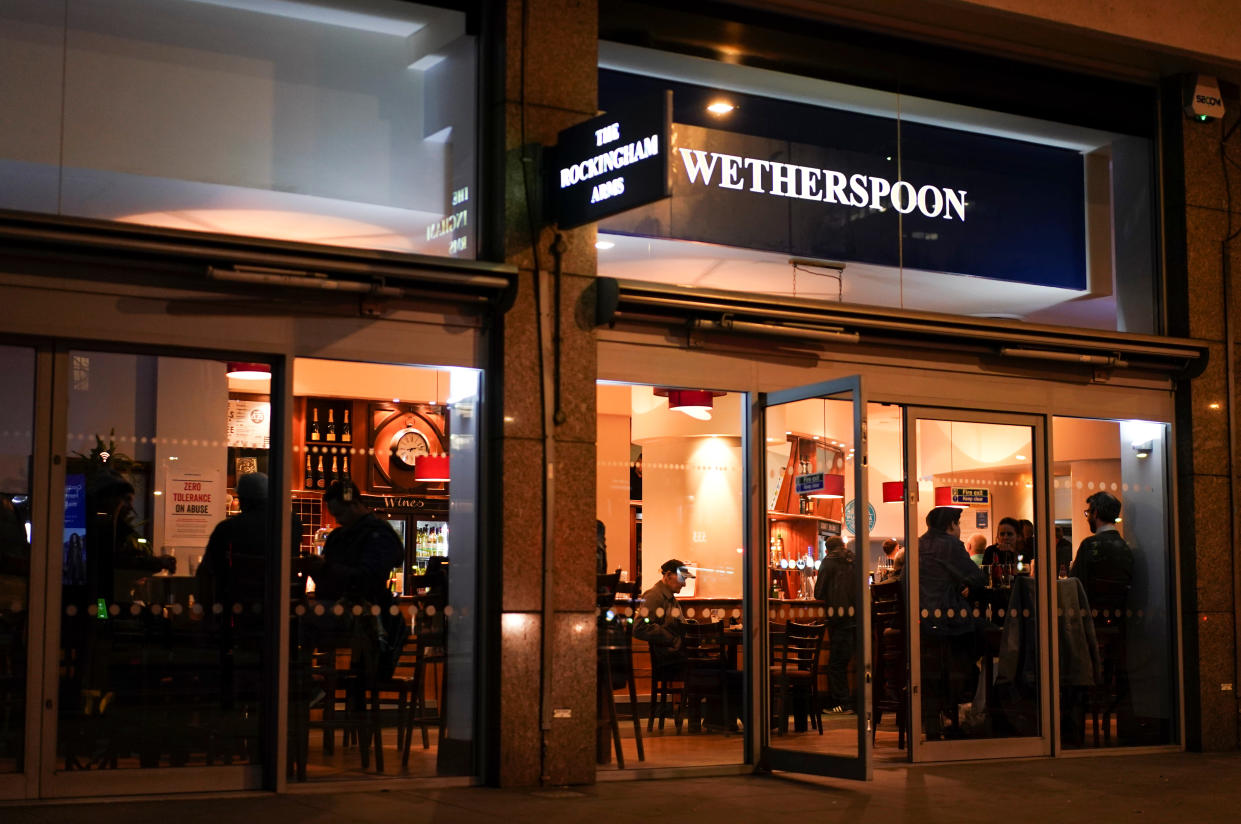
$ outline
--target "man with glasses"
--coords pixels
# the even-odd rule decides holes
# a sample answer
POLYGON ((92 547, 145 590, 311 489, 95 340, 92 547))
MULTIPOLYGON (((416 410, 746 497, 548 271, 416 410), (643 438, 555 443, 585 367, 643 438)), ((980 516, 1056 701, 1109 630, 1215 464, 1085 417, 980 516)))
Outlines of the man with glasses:
POLYGON ((1127 594, 1132 583, 1134 570, 1134 556, 1132 550, 1116 528, 1116 521, 1120 518, 1121 504, 1116 497, 1101 491, 1088 496, 1084 513, 1092 534, 1083 540, 1072 563, 1070 575, 1081 580, 1092 608, 1114 610, 1124 608, 1127 594))

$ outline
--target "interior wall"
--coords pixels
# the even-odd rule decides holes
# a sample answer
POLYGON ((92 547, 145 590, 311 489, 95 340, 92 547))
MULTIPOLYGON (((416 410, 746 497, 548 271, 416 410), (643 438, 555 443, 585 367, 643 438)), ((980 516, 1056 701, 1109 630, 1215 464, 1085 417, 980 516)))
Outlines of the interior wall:
POLYGON ((450 371, 390 364, 350 362, 311 358, 297 358, 294 364, 293 391, 295 396, 351 398, 373 400, 399 400, 404 403, 442 404, 447 402, 450 385, 450 371))
POLYGON ((628 580, 631 575, 629 551, 630 543, 630 420, 628 415, 606 414, 601 412, 597 417, 596 466, 596 487, 597 491, 596 518, 604 523, 606 532, 608 571, 623 570, 628 580))
POLYGON ((223 361, 161 357, 157 361, 155 386, 155 430, 158 435, 154 457, 154 489, 165 493, 154 497, 151 523, 152 545, 157 554, 168 553, 177 557, 179 575, 188 575, 196 565, 213 527, 227 515, 227 427, 228 391, 227 366, 223 361), (202 534, 170 543, 165 531, 167 507, 176 506, 166 482, 173 474, 189 472, 202 473, 213 486, 208 516, 198 519, 202 534))

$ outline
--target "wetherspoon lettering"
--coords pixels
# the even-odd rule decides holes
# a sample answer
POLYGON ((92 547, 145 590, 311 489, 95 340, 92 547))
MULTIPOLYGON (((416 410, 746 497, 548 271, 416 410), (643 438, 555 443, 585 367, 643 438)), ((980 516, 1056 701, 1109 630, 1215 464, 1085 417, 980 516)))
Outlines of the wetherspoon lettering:
MULTIPOLYGON (((718 188, 749 191, 756 193, 882 210, 889 205, 902 215, 916 211, 927 217, 966 221, 966 190, 930 185, 917 187, 906 181, 891 182, 885 178, 860 174, 847 175, 838 171, 685 148, 679 148, 689 183, 711 186, 714 179, 718 188)), ((567 169, 561 171, 563 187, 567 169)))

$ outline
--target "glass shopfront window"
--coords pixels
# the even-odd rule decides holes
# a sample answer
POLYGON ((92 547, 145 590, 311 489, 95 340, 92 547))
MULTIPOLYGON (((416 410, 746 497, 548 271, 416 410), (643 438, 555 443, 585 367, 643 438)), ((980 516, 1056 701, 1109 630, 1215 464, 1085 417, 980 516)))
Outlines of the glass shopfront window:
POLYGON ((1056 417, 1053 426, 1055 473, 1054 481, 1055 551, 1060 579, 1057 585, 1057 622, 1060 640, 1061 741, 1066 749, 1170 744, 1177 742, 1177 690, 1173 565, 1168 525, 1168 425, 1145 421, 1103 421, 1056 417))
POLYGON ((241 366, 269 376, 269 364, 233 364, 211 359, 72 350, 66 353, 67 419, 63 538, 49 543, 63 549, 49 588, 59 616, 58 706, 52 779, 64 792, 90 778, 95 770, 132 770, 195 766, 219 769, 261 766, 270 743, 261 733, 270 705, 272 614, 269 593, 279 542, 269 508, 271 400, 264 380, 262 394, 234 395, 232 374, 241 366))
POLYGON ((29 679, 27 670, 29 639, 31 547, 33 502, 30 458, 33 452, 33 429, 35 406, 35 350, 21 347, 0 346, 0 373, 5 374, 4 387, 8 400, 0 410, 0 568, 0 773, 19 773, 23 771, 26 740, 25 713, 29 679))
POLYGON ((473 774, 478 468, 481 374, 478 370, 301 359, 294 361, 293 474, 290 487, 297 537, 289 661, 289 763, 294 782, 346 780, 368 776, 421 777, 473 774))
POLYGON ((744 759, 741 721, 744 717, 742 600, 744 559, 743 394, 599 383, 597 477, 599 640, 599 731, 596 750, 600 768, 647 768, 741 763, 744 759))
POLYGON ((359 9, 348 3, 200 0, 12 0, 0 10, 0 110, 9 113, 0 129, 0 208, 111 220, 150 226, 395 251, 474 258, 475 254, 475 38, 465 34, 465 14, 396 0, 376 0, 359 9))
POLYGON ((605 111, 634 97, 672 90, 671 198, 599 222, 599 274, 704 289, 751 291, 800 299, 1142 333, 1158 332, 1155 295, 1153 143, 1149 135, 1108 131, 1012 114, 617 43, 600 42, 600 108, 605 111))

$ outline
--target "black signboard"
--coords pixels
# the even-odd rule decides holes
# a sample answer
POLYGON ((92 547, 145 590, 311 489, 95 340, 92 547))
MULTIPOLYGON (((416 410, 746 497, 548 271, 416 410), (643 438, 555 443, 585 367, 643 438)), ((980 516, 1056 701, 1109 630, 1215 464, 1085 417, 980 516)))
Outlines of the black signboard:
POLYGON ((958 274, 1075 290, 1087 289, 1084 168, 1080 151, 848 111, 734 93, 727 95, 737 108, 724 119, 709 114, 707 106, 720 95, 714 90, 653 78, 603 71, 600 75, 600 102, 672 86, 675 105, 671 141, 671 199, 610 218, 600 229, 620 234, 705 242, 805 257, 958 274))
POLYGON ((561 131, 550 164, 548 184, 556 220, 560 228, 572 228, 666 198, 670 193, 669 167, 671 120, 671 91, 665 91, 630 100, 612 108, 605 114, 561 131))

